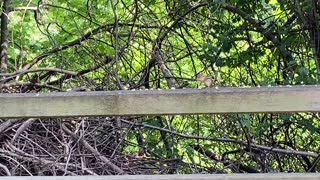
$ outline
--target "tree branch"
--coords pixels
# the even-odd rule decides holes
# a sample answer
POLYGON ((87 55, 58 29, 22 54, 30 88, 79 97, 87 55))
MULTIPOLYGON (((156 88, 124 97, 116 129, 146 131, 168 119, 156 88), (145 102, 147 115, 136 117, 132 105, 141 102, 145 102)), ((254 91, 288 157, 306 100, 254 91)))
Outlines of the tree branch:
MULTIPOLYGON (((137 123, 125 120, 122 119, 121 121, 125 123, 133 125, 139 127, 143 127, 157 130, 167 132, 171 134, 176 135, 180 137, 191 139, 195 139, 206 140, 222 142, 229 142, 241 145, 248 146, 249 143, 247 142, 229 138, 208 137, 188 135, 163 128, 142 123, 137 123)), ((318 155, 317 153, 307 152, 303 151, 289 150, 278 148, 270 147, 262 145, 260 145, 250 142, 250 146, 253 148, 257 148, 262 150, 280 153, 283 154, 303 155, 305 156, 318 157, 318 155)))
POLYGON ((0 65, 1 63, 0 69, 0 73, 5 73, 7 70, 7 62, 8 56, 7 52, 8 46, 8 20, 9 6, 10 0, 4 0, 2 9, 1 20, 1 50, 0 57, 1 55, 0 65))

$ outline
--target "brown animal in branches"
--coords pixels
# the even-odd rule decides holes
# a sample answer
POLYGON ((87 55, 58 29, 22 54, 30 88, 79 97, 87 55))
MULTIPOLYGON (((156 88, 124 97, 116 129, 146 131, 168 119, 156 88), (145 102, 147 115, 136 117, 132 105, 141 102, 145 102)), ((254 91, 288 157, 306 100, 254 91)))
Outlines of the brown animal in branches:
POLYGON ((199 73, 198 75, 197 73, 196 80, 205 84, 205 86, 210 88, 211 87, 214 85, 214 79, 210 76, 206 76, 205 74, 201 73, 199 73))

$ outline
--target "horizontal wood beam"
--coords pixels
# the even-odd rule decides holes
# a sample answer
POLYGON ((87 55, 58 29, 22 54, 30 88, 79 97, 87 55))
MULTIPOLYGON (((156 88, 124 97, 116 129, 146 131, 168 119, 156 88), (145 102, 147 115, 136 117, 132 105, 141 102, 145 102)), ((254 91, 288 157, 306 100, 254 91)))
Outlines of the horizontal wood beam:
POLYGON ((0 117, 38 117, 81 116, 103 116, 126 115, 162 115, 185 114, 235 113, 279 112, 305 112, 320 111, 320 86, 297 86, 289 87, 236 88, 217 88, 195 89, 159 90, 129 91, 111 91, 77 92, 46 93, 28 94, 0 94, 0 117))
POLYGON ((286 174, 282 173, 273 173, 271 174, 267 173, 265 174, 201 174, 179 175, 134 175, 112 176, 49 176, 41 176, 7 177, 0 177, 0 180, 320 180, 320 174, 310 174, 290 173, 286 174))

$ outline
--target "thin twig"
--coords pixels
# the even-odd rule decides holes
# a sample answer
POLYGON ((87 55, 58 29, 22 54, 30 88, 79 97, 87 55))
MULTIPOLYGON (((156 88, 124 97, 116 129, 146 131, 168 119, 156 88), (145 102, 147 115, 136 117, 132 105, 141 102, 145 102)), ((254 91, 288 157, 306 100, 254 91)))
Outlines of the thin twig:
POLYGON ((114 170, 119 174, 126 174, 123 170, 110 161, 109 159, 104 156, 103 156, 95 149, 85 140, 81 138, 81 139, 75 134, 68 129, 64 124, 62 124, 62 128, 64 131, 75 139, 79 139, 80 141, 84 146, 87 149, 102 161, 108 166, 114 170))

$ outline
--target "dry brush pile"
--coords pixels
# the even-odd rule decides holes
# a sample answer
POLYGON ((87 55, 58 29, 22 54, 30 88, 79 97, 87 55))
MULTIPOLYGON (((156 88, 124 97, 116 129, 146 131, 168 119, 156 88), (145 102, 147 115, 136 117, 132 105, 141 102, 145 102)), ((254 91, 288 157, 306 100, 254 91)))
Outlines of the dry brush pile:
MULTIPOLYGON (((188 164, 183 162, 179 159, 168 159, 152 154, 152 150, 143 148, 133 142, 128 141, 127 136, 130 131, 138 131, 134 124, 127 124, 123 123, 122 118, 55 118, 41 119, 34 118, 26 119, 16 119, 2 120, 0 127, 1 136, 0 159, 0 175, 16 175, 20 176, 29 175, 98 175, 125 174, 155 174, 173 172, 180 168, 185 168, 189 166, 188 164), (124 152, 124 148, 129 145, 142 150, 139 151, 124 152)), ((134 122, 137 118, 124 118, 125 122, 134 122)))

